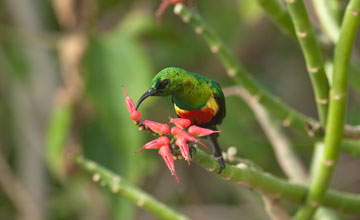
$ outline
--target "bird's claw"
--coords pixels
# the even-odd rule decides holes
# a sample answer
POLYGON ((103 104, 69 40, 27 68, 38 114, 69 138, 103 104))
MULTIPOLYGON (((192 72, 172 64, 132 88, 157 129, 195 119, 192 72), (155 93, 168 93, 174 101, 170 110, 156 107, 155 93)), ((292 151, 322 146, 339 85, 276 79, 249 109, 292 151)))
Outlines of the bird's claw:
POLYGON ((218 174, 221 174, 224 169, 225 169, 226 165, 224 160, 222 156, 214 156, 214 157, 218 162, 220 166, 218 174))
POLYGON ((196 148, 193 144, 189 144, 189 154, 191 159, 193 155, 193 153, 196 153, 196 148))

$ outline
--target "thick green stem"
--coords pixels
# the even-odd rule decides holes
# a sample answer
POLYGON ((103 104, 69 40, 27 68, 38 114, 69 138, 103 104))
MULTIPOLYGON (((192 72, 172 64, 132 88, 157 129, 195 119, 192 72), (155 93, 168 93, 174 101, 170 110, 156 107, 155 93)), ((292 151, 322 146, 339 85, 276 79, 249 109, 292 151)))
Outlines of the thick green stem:
POLYGON ((236 60, 231 54, 228 49, 213 30, 207 25, 199 15, 194 13, 181 3, 177 3, 173 11, 180 16, 185 23, 190 23, 197 34, 202 35, 209 45, 211 51, 218 56, 223 63, 226 69, 228 74, 236 84, 240 84, 271 113, 283 121, 283 126, 291 126, 306 133, 306 124, 308 123, 312 124, 315 123, 314 119, 308 117, 296 111, 288 106, 278 98, 261 87, 251 76, 236 60))
POLYGON ((278 27, 285 33, 293 37, 296 37, 295 30, 292 23, 291 19, 288 13, 282 5, 276 0, 257 0, 258 4, 267 12, 269 16, 278 27))
MULTIPOLYGON (((227 165, 225 169, 219 175, 225 179, 241 184, 245 184, 252 188, 272 196, 284 198, 300 203, 304 203, 308 192, 307 187, 297 184, 292 184, 285 180, 276 177, 268 173, 263 172, 255 168, 244 163, 240 163, 235 166, 227 165)), ((360 196, 355 194, 343 193, 329 189, 325 196, 323 205, 333 208, 339 211, 351 213, 360 213, 360 196)), ((212 157, 199 149, 198 149, 192 159, 206 169, 217 174, 219 170, 219 163, 212 157)))
MULTIPOLYGON (((268 173, 261 171, 254 167, 242 162, 234 166, 228 164, 221 174, 218 174, 219 168, 219 163, 211 156, 199 149, 194 153, 192 160, 197 163, 205 169, 219 175, 225 179, 240 184, 245 184, 252 188, 257 190, 270 196, 280 197, 294 201, 298 203, 304 203, 308 192, 308 188, 302 185, 289 183, 288 181, 278 178, 268 173)), ((99 183, 101 186, 106 187, 113 193, 118 194, 132 201, 139 206, 151 212, 158 217, 162 219, 188 219, 177 213, 139 189, 119 176, 92 161, 81 156, 77 156, 76 161, 84 170, 92 175, 93 181, 99 183)), ((326 194, 324 200, 324 205, 345 213, 360 213, 360 196, 355 194, 344 193, 333 190, 329 190, 326 194)))
POLYGON ((328 106, 328 101, 329 85, 324 69, 320 48, 317 42, 314 34, 312 28, 306 9, 302 0, 286 0, 289 11, 291 17, 296 31, 296 35, 299 42, 304 55, 308 72, 311 80, 315 95, 317 106, 319 118, 322 125, 325 125, 326 121, 328 106))
MULTIPOLYGON (((283 21, 279 22, 278 19, 272 19, 280 13, 278 10, 282 8, 282 4, 277 0, 257 0, 257 1, 267 14, 275 23, 281 29, 286 31, 284 32, 290 33, 294 31, 293 25, 290 26, 287 24, 291 23, 291 19, 289 15, 286 10, 281 10, 281 14, 286 13, 286 15, 282 15, 281 17, 283 21)), ((338 16, 339 10, 338 4, 340 0, 330 0, 325 3, 329 3, 327 8, 321 7, 322 12, 317 11, 322 26, 330 24, 334 27, 326 27, 331 30, 331 36, 327 35, 334 43, 338 42, 333 40, 337 39, 340 31, 339 24, 336 29, 333 25, 337 25, 336 20, 338 16), (328 19, 329 9, 331 7, 335 8, 336 13, 331 20, 328 19), (323 10, 328 10, 326 12, 323 10)), ((349 75, 350 81, 351 86, 360 94, 360 69, 356 63, 352 58, 349 75)), ((349 129, 345 128, 344 134, 344 138, 351 139, 360 139, 360 129, 349 129)), ((320 137, 324 135, 323 131, 319 131, 323 128, 319 126, 315 132, 315 137, 320 137)), ((315 6, 315 10, 316 9, 321 6, 321 3, 316 3, 320 6, 315 6)), ((315 4, 315 1, 323 1, 325 0, 313 0, 315 4)), ((326 35, 330 32, 325 31, 326 35)), ((290 36, 295 37, 295 34, 290 36)))
POLYGON ((359 147, 360 142, 358 141, 346 140, 342 140, 341 145, 341 150, 346 153, 355 157, 360 157, 360 145, 359 147))
POLYGON ((340 29, 339 25, 336 19, 331 12, 329 8, 328 1, 330 0, 312 0, 315 9, 319 19, 322 28, 326 34, 330 39, 333 42, 337 42, 338 40, 340 29))
POLYGON ((188 218, 176 212, 154 198, 150 195, 144 192, 124 179, 92 161, 87 159, 82 156, 76 156, 75 160, 79 166, 89 173, 93 175, 92 177, 93 181, 98 183, 102 186, 107 188, 113 193, 122 196, 136 204, 136 205, 145 209, 152 213, 160 219, 173 220, 187 220, 188 218))
MULTIPOLYGON (((313 4, 323 30, 332 42, 336 44, 338 40, 340 31, 340 25, 338 21, 339 14, 340 8, 340 0, 313 0, 313 4)), ((354 57, 350 62, 350 69, 349 73, 350 85, 359 95, 360 93, 360 69, 354 57)), ((360 134, 358 130, 355 134, 359 136, 360 134)), ((347 136, 345 131, 344 136, 347 136)))
POLYGON ((338 43, 335 49, 334 63, 333 84, 330 94, 330 105, 325 137, 325 149, 316 174, 311 184, 310 192, 306 204, 296 215, 297 220, 311 219, 318 206, 323 203, 324 196, 328 187, 339 155, 340 143, 343 136, 343 130, 346 106, 347 90, 347 74, 351 52, 359 22, 360 0, 351 0, 346 10, 341 29, 338 43))

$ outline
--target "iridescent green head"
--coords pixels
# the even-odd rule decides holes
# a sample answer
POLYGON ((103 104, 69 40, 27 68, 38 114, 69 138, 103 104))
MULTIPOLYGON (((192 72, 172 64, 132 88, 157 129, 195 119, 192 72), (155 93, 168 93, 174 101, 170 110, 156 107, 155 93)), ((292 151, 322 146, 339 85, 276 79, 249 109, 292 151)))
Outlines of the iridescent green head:
POLYGON ((180 68, 173 67, 169 67, 160 71, 152 80, 151 84, 150 89, 141 96, 136 106, 136 110, 139 106, 147 97, 152 96, 169 96, 174 95, 180 91, 184 83, 184 79, 188 73, 184 70, 180 68))

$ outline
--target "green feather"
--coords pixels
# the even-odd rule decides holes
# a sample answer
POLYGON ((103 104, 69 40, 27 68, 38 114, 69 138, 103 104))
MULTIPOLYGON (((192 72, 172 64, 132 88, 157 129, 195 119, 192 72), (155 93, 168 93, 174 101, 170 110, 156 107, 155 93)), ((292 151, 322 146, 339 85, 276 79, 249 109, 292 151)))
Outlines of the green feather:
POLYGON ((218 83, 212 80, 200 75, 194 73, 188 72, 184 69, 173 67, 169 67, 160 71, 153 79, 150 87, 161 92, 156 95, 161 96, 171 96, 176 105, 182 109, 187 110, 199 109, 199 108, 203 107, 211 96, 218 98, 223 99, 223 94, 221 88, 218 83), (161 83, 168 79, 168 83, 163 89, 161 83))

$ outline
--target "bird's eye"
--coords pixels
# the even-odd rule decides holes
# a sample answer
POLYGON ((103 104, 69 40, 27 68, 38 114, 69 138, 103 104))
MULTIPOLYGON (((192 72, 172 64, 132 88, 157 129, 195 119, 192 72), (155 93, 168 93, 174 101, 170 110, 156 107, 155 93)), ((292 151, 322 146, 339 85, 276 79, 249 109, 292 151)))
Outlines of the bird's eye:
POLYGON ((161 88, 165 88, 169 83, 169 79, 167 79, 163 80, 159 85, 160 90, 161 88))

